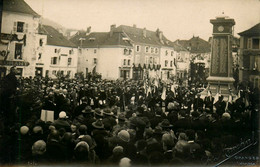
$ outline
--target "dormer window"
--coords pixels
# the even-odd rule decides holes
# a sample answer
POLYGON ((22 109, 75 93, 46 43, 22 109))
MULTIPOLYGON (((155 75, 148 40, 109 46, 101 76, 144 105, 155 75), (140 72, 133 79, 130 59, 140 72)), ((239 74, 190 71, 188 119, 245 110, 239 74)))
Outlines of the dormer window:
POLYGON ((125 48, 124 51, 124 55, 127 55, 128 49, 125 48))
POLYGON ((168 55, 168 51, 166 49, 165 53, 166 57, 168 55))
POLYGON ((91 37, 90 39, 89 37, 89 41, 95 41, 95 38, 91 37))
POLYGON ((43 39, 40 39, 39 42, 39 46, 43 46, 43 39))
POLYGON ((129 41, 129 38, 125 37, 121 38, 125 41, 129 41))

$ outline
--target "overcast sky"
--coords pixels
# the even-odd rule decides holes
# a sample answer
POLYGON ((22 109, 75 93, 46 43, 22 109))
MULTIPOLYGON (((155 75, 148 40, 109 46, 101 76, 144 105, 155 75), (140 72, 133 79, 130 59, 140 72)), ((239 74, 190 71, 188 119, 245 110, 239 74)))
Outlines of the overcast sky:
POLYGON ((122 25, 131 25, 136 24, 138 28, 145 28, 154 31, 158 28, 163 31, 164 35, 169 39, 173 41, 177 39, 190 39, 193 35, 198 36, 206 40, 212 35, 212 25, 209 21, 217 16, 221 15, 222 12, 229 17, 234 18, 236 23, 235 28, 235 35, 240 32, 245 30, 255 25, 260 22, 260 0, 25 0, 37 13, 67 28, 85 29, 90 25, 92 28, 92 32, 108 32, 111 24, 122 25))

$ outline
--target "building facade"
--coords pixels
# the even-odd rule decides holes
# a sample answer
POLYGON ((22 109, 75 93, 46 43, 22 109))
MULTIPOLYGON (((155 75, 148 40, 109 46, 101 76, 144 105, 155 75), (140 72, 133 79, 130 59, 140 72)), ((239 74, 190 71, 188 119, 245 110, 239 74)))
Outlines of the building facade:
POLYGON ((260 67, 259 69, 260 63, 260 23, 258 23, 258 24, 252 27, 251 28, 240 33, 237 33, 240 35, 240 39, 239 60, 240 68, 239 73, 239 80, 242 81, 246 81, 244 82, 250 81, 252 84, 252 86, 259 89, 260 87, 260 67))
POLYGON ((0 59, 0 76, 1 78, 8 74, 12 66, 16 66, 19 72, 19 75, 24 77, 33 76, 35 75, 35 64, 36 60, 35 58, 36 54, 35 49, 36 38, 37 29, 39 25, 39 20, 40 16, 36 12, 31 9, 29 5, 22 0, 4 0, 3 3, 2 20, 1 24, 0 47, 1 54, 0 59))
POLYGON ((155 32, 140 28, 136 28, 136 26, 129 26, 121 25, 117 27, 115 25, 111 25, 109 32, 92 32, 91 34, 89 27, 87 32, 78 32, 78 34, 71 38, 71 41, 79 47, 79 55, 78 72, 83 72, 85 77, 89 73, 100 73, 104 79, 134 79, 155 78, 168 79, 175 74, 174 58, 176 58, 176 54, 168 39, 165 38, 159 29, 155 32), (163 69, 161 69, 163 63, 164 65, 166 60, 168 61, 167 66, 163 69), (168 53, 167 57, 162 57, 167 52, 168 53))
POLYGON ((78 50, 76 46, 71 42, 64 37, 60 32, 54 28, 50 26, 45 25, 41 25, 39 29, 39 33, 37 34, 36 51, 35 49, 36 54, 35 75, 40 76, 53 78, 57 78, 59 76, 66 76, 69 78, 73 78, 75 75, 77 71, 78 57, 78 50))

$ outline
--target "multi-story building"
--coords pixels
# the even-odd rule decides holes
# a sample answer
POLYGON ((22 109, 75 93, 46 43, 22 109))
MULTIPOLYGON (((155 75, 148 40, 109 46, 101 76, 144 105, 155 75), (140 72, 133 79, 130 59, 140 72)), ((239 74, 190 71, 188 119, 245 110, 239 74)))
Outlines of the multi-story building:
POLYGON ((211 47, 210 43, 198 37, 194 37, 194 35, 191 39, 187 40, 178 40, 173 43, 177 44, 176 43, 182 46, 190 52, 190 60, 189 58, 190 64, 190 70, 189 68, 190 77, 189 79, 193 82, 199 81, 200 82, 205 82, 207 77, 208 77, 209 73, 210 58, 211 52, 211 47))
POLYGON ((35 51, 37 56, 36 57, 36 63, 35 67, 36 75, 45 76, 43 77, 49 76, 47 77, 55 78, 60 75, 66 76, 70 78, 74 77, 77 71, 78 55, 78 50, 76 46, 71 42, 64 37, 63 34, 54 28, 50 26, 44 25, 40 25, 39 32, 37 35, 36 49, 35 51))
POLYGON ((240 61, 239 80, 247 82, 247 81, 251 81, 254 87, 260 88, 260 67, 259 69, 260 63, 260 23, 258 23, 258 24, 245 31, 238 33, 240 36, 240 49, 239 53, 240 61))
POLYGON ((36 38, 36 34, 39 23, 40 16, 32 9, 31 9, 29 5, 22 0, 3 0, 3 8, 1 22, 0 48, 1 53, 0 60, 0 76, 3 77, 7 74, 12 66, 16 66, 19 72, 19 75, 26 77, 35 75, 35 61, 36 53, 32 51, 35 49, 36 38))
POLYGON ((79 55, 78 72, 83 72, 85 76, 89 72, 96 72, 101 74, 103 78, 107 79, 130 78, 137 79, 162 77, 161 69, 162 65, 162 52, 166 53, 166 50, 169 54, 168 58, 164 58, 164 62, 168 60, 167 68, 163 69, 167 71, 168 76, 172 75, 174 67, 173 64, 175 54, 173 53, 173 49, 167 39, 163 36, 162 32, 158 30, 155 32, 144 29, 136 28, 135 24, 133 27, 122 25, 119 26, 111 25, 109 32, 96 32, 90 33, 90 29, 86 32, 80 32, 75 36, 71 38, 71 41, 79 47, 79 55), (172 61, 172 66, 170 65, 172 61))

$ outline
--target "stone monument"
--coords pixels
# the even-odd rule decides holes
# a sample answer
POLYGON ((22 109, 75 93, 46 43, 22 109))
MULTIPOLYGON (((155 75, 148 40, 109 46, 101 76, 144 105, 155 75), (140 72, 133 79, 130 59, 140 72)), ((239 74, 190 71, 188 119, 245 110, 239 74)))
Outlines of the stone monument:
POLYGON ((224 100, 226 100, 231 93, 234 93, 235 89, 233 85, 234 81, 235 81, 233 77, 233 66, 232 49, 233 31, 233 27, 235 24, 235 20, 228 17, 223 15, 223 16, 216 17, 216 19, 211 19, 209 22, 213 24, 213 35, 211 43, 211 54, 210 73, 208 78, 207 79, 208 83, 208 87, 201 93, 204 98, 207 94, 208 90, 210 90, 212 94, 212 96, 214 96, 218 93, 219 93, 224 96, 224 100))

